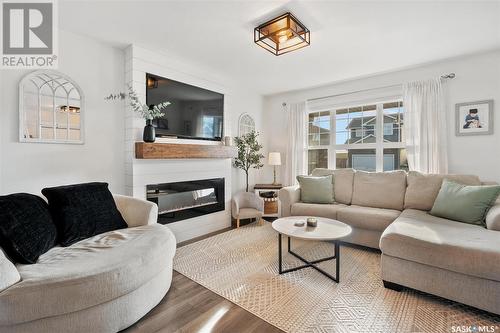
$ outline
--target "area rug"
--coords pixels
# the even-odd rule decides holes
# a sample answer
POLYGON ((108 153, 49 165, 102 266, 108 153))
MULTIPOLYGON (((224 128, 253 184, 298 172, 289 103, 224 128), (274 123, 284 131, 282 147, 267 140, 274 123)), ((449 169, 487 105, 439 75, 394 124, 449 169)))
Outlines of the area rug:
MULTIPOLYGON (((383 288, 380 272, 380 252, 349 246, 341 246, 341 265, 340 284, 336 283, 310 268, 281 275, 278 274, 278 255, 277 234, 268 222, 263 226, 250 225, 223 233, 179 248, 174 259, 175 270, 286 332, 460 332, 460 329, 474 328, 489 327, 500 333, 500 317, 454 302, 411 290, 397 292, 383 288)), ((326 242, 312 242, 293 240, 291 249, 309 259, 330 256, 334 251, 333 244, 326 242)), ((285 251, 284 247, 284 269, 300 265, 299 261, 285 251)), ((335 275, 335 265, 332 260, 320 264, 321 268, 335 275)))

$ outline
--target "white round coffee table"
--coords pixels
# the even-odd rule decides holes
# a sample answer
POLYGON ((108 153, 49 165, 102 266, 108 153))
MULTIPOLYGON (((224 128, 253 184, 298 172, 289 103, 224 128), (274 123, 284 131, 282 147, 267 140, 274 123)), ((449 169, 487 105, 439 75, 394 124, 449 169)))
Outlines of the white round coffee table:
POLYGON ((314 269, 338 283, 339 281, 340 259, 340 248, 339 239, 348 235, 352 232, 352 228, 346 224, 336 220, 316 216, 317 222, 317 227, 308 227, 306 222, 307 216, 288 216, 290 217, 279 218, 272 223, 272 227, 278 232, 278 247, 279 269, 279 274, 283 274, 294 271, 310 267, 314 269), (295 238, 312 241, 333 241, 336 253, 332 256, 309 261, 291 250, 291 238, 295 238), (303 262, 303 265, 285 270, 282 269, 282 235, 286 235, 288 239, 288 252, 303 262), (336 272, 335 277, 325 271, 314 264, 333 259, 336 261, 336 272), (296 226, 295 222, 304 222, 304 226, 296 226))

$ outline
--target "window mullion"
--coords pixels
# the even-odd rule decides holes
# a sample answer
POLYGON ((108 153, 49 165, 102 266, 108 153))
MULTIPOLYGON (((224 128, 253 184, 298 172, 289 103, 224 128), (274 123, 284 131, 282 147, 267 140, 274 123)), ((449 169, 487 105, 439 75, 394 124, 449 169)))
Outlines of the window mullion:
POLYGON ((383 134, 384 121, 383 106, 382 102, 377 104, 376 123, 376 172, 383 172, 383 163, 384 159, 383 152, 383 138, 384 138, 383 134))
POLYGON ((328 149, 328 168, 331 169, 336 169, 336 121, 335 123, 336 115, 336 110, 331 110, 330 113, 330 149, 328 149))

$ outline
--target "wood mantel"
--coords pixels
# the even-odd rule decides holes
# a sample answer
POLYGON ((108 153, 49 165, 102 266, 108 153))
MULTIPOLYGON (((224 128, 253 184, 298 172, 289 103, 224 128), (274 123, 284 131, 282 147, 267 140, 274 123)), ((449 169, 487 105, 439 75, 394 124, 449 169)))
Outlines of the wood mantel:
POLYGON ((162 143, 155 143, 135 142, 135 157, 138 159, 193 159, 216 158, 233 158, 237 156, 237 151, 236 147, 219 145, 197 144, 162 143))

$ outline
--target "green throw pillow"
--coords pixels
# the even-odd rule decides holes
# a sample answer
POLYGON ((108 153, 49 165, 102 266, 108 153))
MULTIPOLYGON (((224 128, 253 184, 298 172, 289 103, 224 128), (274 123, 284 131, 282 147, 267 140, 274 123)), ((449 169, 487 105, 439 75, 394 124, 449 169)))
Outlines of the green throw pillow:
POLYGON ((500 186, 496 185, 492 186, 469 186, 456 183, 445 179, 442 184, 441 188, 430 213, 432 215, 475 225, 484 225, 485 216, 500 194, 500 186))
POLYGON ((333 182, 333 178, 332 174, 327 176, 297 176, 297 180, 300 184, 301 196, 301 202, 308 203, 314 203, 325 204, 334 202, 333 182))

